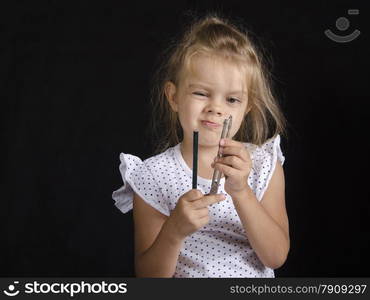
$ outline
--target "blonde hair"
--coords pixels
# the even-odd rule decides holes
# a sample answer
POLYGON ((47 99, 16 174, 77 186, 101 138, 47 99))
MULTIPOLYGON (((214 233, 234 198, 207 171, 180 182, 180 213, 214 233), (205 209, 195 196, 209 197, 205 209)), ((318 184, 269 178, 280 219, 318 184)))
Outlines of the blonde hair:
POLYGON ((213 14, 206 16, 191 24, 179 42, 170 47, 164 57, 163 63, 158 69, 154 77, 151 99, 153 111, 150 125, 151 135, 156 146, 155 154, 160 153, 182 141, 183 135, 181 126, 176 112, 172 110, 166 98, 165 91, 165 83, 170 81, 177 85, 180 79, 182 70, 190 64, 191 57, 198 53, 213 54, 241 62, 248 71, 248 104, 251 109, 244 118, 238 131, 233 138, 241 142, 249 142, 260 146, 269 138, 278 134, 284 134, 286 121, 274 96, 270 84, 269 73, 262 61, 262 55, 258 53, 247 33, 244 33, 228 21, 213 14))

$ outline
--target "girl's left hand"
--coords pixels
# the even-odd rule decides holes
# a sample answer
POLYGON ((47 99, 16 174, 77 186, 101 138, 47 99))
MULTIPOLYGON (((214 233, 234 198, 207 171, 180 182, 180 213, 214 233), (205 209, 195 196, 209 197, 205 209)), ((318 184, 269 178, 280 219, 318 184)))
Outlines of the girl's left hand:
POLYGON ((248 183, 248 179, 250 172, 252 168, 252 162, 248 151, 245 146, 241 143, 227 138, 225 138, 220 141, 220 145, 223 157, 219 158, 216 157, 216 159, 211 166, 217 169, 225 175, 225 191, 232 197, 248 189, 249 187, 248 183))

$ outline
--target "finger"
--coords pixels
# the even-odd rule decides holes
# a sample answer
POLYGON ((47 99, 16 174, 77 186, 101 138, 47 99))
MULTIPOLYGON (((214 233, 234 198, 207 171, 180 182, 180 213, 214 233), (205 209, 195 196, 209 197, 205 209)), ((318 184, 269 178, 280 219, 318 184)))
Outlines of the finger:
POLYGON ((241 142, 233 140, 229 138, 224 138, 220 140, 220 146, 224 147, 227 146, 237 146, 244 145, 241 142))
POLYGON ((225 157, 217 158, 216 163, 221 163, 242 171, 248 167, 248 163, 236 156, 227 156, 225 157))
POLYGON ((209 219, 209 215, 208 214, 204 216, 199 219, 201 221, 207 221, 205 220, 209 219))
POLYGON ((249 152, 249 151, 244 144, 238 141, 233 140, 229 138, 224 138, 220 140, 220 144, 222 151, 222 152, 227 151, 228 151, 227 147, 233 147, 239 148, 241 152, 240 155, 239 155, 238 151, 234 153, 235 152, 230 152, 230 155, 236 155, 240 156, 240 158, 245 159, 247 159, 247 157, 250 157, 249 152))
POLYGON ((184 199, 188 201, 195 201, 203 197, 203 193, 200 190, 196 189, 191 189, 193 190, 189 190, 184 196, 185 196, 184 199))
POLYGON ((223 194, 217 194, 213 195, 207 195, 197 200, 192 203, 194 209, 200 209, 205 208, 212 204, 222 201, 226 199, 226 196, 223 194))
POLYGON ((230 155, 239 157, 241 159, 247 162, 250 160, 250 156, 248 151, 246 147, 243 145, 239 145, 235 146, 224 146, 221 151, 223 156, 230 156, 230 155))
POLYGON ((208 216, 209 214, 209 209, 206 207, 202 208, 200 208, 195 210, 195 214, 197 217, 198 218, 203 218, 208 216))
POLYGON ((216 163, 214 166, 214 168, 218 170, 226 176, 224 177, 235 176, 239 176, 241 171, 234 168, 224 164, 220 163, 216 163))

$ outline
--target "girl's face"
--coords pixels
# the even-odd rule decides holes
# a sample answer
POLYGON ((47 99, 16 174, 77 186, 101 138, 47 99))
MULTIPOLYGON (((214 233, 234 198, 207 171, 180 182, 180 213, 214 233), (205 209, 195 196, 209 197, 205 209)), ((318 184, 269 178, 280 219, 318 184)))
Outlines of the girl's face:
POLYGON ((233 63, 224 59, 201 55, 197 55, 192 58, 190 66, 191 72, 187 72, 182 76, 178 86, 170 83, 166 86, 166 94, 171 106, 174 111, 178 112, 179 119, 183 130, 185 141, 192 142, 193 131, 199 130, 199 144, 205 146, 217 146, 220 138, 223 126, 223 121, 231 115, 232 117, 232 126, 229 137, 233 137, 238 131, 247 111, 248 102, 246 80, 246 76, 244 72, 233 63))

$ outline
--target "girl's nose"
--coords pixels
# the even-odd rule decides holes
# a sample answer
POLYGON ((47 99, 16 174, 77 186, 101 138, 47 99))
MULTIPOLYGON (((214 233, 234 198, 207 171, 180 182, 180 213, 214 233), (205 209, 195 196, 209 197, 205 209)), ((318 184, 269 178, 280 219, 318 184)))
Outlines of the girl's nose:
POLYGON ((210 113, 214 113, 220 116, 222 116, 224 114, 224 110, 222 106, 216 99, 212 99, 209 104, 207 108, 207 112, 210 113))
POLYGON ((222 116, 224 114, 220 111, 222 110, 212 109, 208 109, 207 113, 208 111, 208 113, 212 113, 212 112, 218 115, 218 116, 222 116))

